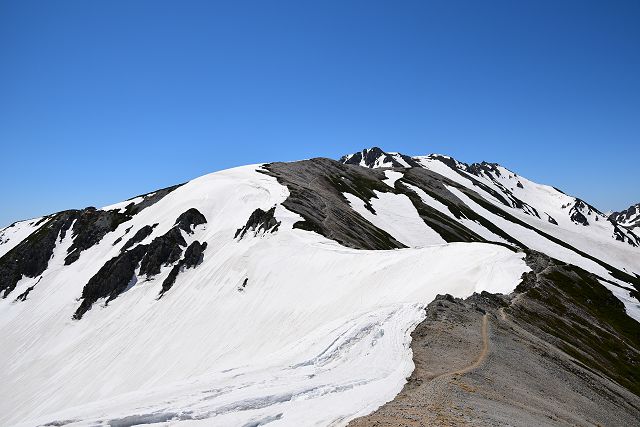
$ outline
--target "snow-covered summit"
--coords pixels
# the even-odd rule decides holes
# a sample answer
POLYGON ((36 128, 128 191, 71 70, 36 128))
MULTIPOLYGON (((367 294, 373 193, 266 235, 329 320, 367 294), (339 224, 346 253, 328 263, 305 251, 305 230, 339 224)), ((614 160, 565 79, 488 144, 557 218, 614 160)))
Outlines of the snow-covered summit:
POLYGON ((631 206, 625 210, 618 212, 614 212, 609 216, 612 220, 625 227, 632 229, 640 229, 640 202, 631 206))
POLYGON ((356 165, 373 168, 396 167, 405 167, 418 166, 411 157, 395 152, 385 152, 376 146, 368 149, 364 149, 359 152, 343 156, 340 160, 342 163, 356 165))
POLYGON ((640 222, 636 212, 640 212, 640 208, 632 207, 627 211, 608 216, 583 200, 566 194, 555 187, 534 182, 496 163, 483 162, 468 164, 457 160, 449 156, 438 154, 412 157, 398 153, 387 153, 375 147, 340 158, 342 163, 374 168, 399 168, 422 167, 447 177, 466 187, 471 188, 483 195, 486 200, 505 206, 517 211, 517 215, 523 213, 533 218, 524 217, 527 222, 531 222, 532 218, 557 226, 572 233, 582 233, 585 226, 589 228, 588 233, 599 238, 612 239, 634 246, 640 246, 640 239, 630 222, 640 222), (402 164, 396 159, 402 159, 402 164))

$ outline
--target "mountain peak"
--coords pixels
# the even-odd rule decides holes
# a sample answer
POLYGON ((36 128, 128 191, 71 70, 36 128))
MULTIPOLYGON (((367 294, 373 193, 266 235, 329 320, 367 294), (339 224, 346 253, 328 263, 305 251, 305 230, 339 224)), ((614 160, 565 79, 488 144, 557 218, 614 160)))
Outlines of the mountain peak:
POLYGON ((358 152, 346 155, 340 158, 341 163, 346 164, 357 165, 370 168, 381 168, 398 167, 405 168, 409 167, 420 166, 419 163, 409 156, 396 152, 385 152, 380 148, 375 146, 370 148, 366 148, 358 152))
POLYGON ((614 212, 608 217, 623 226, 633 228, 640 227, 640 203, 637 203, 622 211, 618 212, 614 212))

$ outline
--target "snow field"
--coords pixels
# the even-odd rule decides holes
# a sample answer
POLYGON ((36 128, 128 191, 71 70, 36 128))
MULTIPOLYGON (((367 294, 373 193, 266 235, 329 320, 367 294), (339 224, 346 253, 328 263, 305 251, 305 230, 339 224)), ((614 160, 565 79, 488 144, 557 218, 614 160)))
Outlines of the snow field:
MULTIPOLYGON (((280 206, 288 194, 287 189, 251 165, 204 176, 180 187, 90 248, 72 265, 61 269, 70 234, 57 246, 49 268, 23 305, 0 299, 0 333, 4 338, 0 354, 0 425, 30 425, 67 420, 72 425, 100 425, 137 422, 153 422, 216 425, 344 425, 352 418, 370 412, 398 394, 413 368, 409 334, 424 315, 423 307, 438 294, 448 293, 461 298, 480 291, 511 292, 527 268, 520 254, 490 244, 443 244, 390 251, 362 251, 346 248, 311 232, 291 228, 299 217, 280 206), (147 241, 166 232, 181 213, 194 206, 209 221, 186 239, 208 242, 203 264, 180 274, 174 286, 160 301, 156 299, 168 268, 152 280, 138 276, 136 284, 106 307, 97 302, 81 321, 71 321, 83 286, 107 259, 116 256, 127 237, 114 247, 113 243, 131 225, 130 237, 143 225, 159 223, 147 241), (257 207, 265 210, 275 205, 281 225, 277 233, 234 240, 233 235, 257 207), (246 288, 238 290, 246 278, 246 288)), ((413 230, 415 209, 406 211, 398 196, 388 201, 382 192, 372 203, 378 217, 389 223, 403 221, 414 232, 427 236, 424 241, 406 243, 434 244, 429 228, 413 230)), ((401 231, 388 227, 396 239, 408 238, 401 231)), ((31 279, 23 279, 19 289, 27 288, 31 279)))

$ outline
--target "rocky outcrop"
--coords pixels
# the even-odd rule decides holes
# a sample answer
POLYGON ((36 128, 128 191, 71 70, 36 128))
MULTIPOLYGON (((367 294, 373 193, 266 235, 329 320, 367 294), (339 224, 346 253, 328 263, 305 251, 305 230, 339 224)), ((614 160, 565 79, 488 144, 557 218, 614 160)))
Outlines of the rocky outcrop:
MULTIPOLYGON (((377 198, 376 193, 390 193, 402 194, 408 197, 425 223, 439 234, 448 242, 457 242, 486 241, 485 239, 452 218, 425 204, 415 192, 407 184, 417 187, 447 206, 455 217, 469 219, 478 222, 508 242, 524 248, 522 244, 484 218, 477 214, 451 193, 445 186, 460 187, 457 183, 424 168, 403 168, 403 178, 392 188, 383 182, 386 177, 383 171, 342 164, 328 159, 311 159, 313 160, 291 163, 273 163, 266 166, 266 173, 276 177, 281 184, 286 185, 290 193, 283 206, 303 217, 304 221, 296 223, 293 227, 314 231, 346 246, 361 249, 389 249, 405 247, 386 232, 376 227, 353 210, 344 197, 343 193, 350 193, 362 200, 368 210, 375 214, 370 200, 377 198)), ((478 195, 464 187, 459 189, 479 199, 478 195)))
POLYGON ((174 284, 179 273, 185 269, 194 268, 202 262, 204 255, 204 251, 207 246, 207 242, 201 243, 195 240, 186 250, 184 256, 172 269, 167 277, 163 282, 161 291, 158 297, 159 300, 174 284))
POLYGON ((569 214, 571 221, 572 221, 577 224, 580 224, 584 226, 588 226, 589 224, 587 218, 581 211, 582 204, 578 201, 577 201, 575 205, 570 209, 569 214))
POLYGON ((34 278, 42 274, 46 269, 55 247, 58 242, 65 238, 66 234, 74 221, 79 215, 79 211, 72 210, 58 213, 47 218, 47 222, 0 258, 0 289, 3 299, 7 297, 14 289, 19 280, 24 276, 34 278))
POLYGON ((613 212, 609 217, 610 219, 623 226, 632 228, 635 227, 640 227, 640 203, 631 206, 625 210, 618 212, 613 212))
POLYGON ((115 230, 120 224, 129 220, 132 218, 132 214, 126 214, 122 213, 118 210, 111 210, 107 211, 99 210, 89 207, 77 213, 72 232, 73 242, 71 246, 68 250, 68 254, 65 259, 65 265, 69 265, 78 260, 82 252, 100 242, 106 234, 115 230))
POLYGON ((148 244, 134 244, 149 236, 154 226, 143 227, 127 244, 131 242, 132 249, 123 249, 120 254, 105 263, 101 269, 94 275, 84 287, 81 296, 81 303, 74 315, 74 319, 80 319, 92 306, 97 301, 104 298, 106 305, 136 283, 138 275, 150 278, 160 274, 162 266, 170 266, 176 263, 162 286, 161 295, 171 288, 180 270, 184 267, 188 268, 195 267, 202 259, 206 243, 193 242, 186 250, 182 259, 183 249, 187 244, 181 232, 193 233, 193 227, 207 222, 203 215, 197 210, 192 208, 180 215, 172 228, 163 235, 155 238, 148 244))
POLYGON ((275 210, 275 206, 267 211, 263 211, 262 209, 258 208, 252 213, 244 226, 238 229, 235 233, 234 238, 238 238, 240 240, 244 237, 247 232, 252 232, 255 236, 260 233, 271 233, 276 232, 280 224, 281 223, 274 218, 275 210))
POLYGON ((47 222, 39 228, 15 247, 0 258, 0 292, 3 298, 7 297, 13 290, 19 280, 23 277, 35 278, 45 271, 52 256, 55 246, 65 238, 70 230, 73 241, 67 252, 64 264, 69 265, 78 260, 82 252, 99 243, 107 233, 114 231, 119 225, 129 220, 143 209, 154 204, 182 184, 140 196, 142 200, 137 203, 132 202, 123 209, 101 210, 91 207, 80 210, 70 210, 64 211, 44 217, 40 222, 47 222))
POLYGON ((389 154, 377 147, 373 147, 350 155, 343 156, 339 161, 344 164, 365 166, 370 168, 377 167, 407 167, 419 166, 419 164, 411 157, 399 153, 389 154))
POLYGON ((141 245, 145 247, 145 252, 140 261, 140 267, 139 274, 151 277, 161 273, 161 267, 165 265, 169 265, 174 263, 179 260, 183 252, 182 248, 188 246, 178 227, 172 227, 167 233, 152 240, 149 245, 141 245))
POLYGON ((188 234, 193 234, 193 230, 197 225, 201 225, 207 223, 206 219, 203 214, 194 208, 190 208, 179 216, 176 221, 175 224, 178 228, 184 231, 188 234))
POLYGON ((123 209, 117 209, 105 211, 90 207, 83 210, 74 224, 73 231, 73 236, 74 240, 65 259, 65 265, 73 264, 80 256, 81 252, 93 246, 102 240, 106 234, 113 231, 122 223, 128 221, 134 216, 146 208, 156 203, 172 191, 183 184, 180 184, 175 186, 169 187, 150 193, 136 197, 135 199, 142 198, 140 202, 132 202, 123 209))
POLYGON ((393 190, 381 180, 386 178, 383 171, 342 164, 330 159, 318 158, 305 161, 286 163, 272 163, 264 166, 264 173, 274 177, 289 189, 289 195, 282 205, 289 210, 301 216, 303 220, 295 223, 292 227, 316 232, 349 247, 360 249, 391 249, 405 247, 386 232, 376 227, 353 210, 343 195, 344 192, 352 193, 367 203, 375 195, 375 191, 387 192, 393 190))
POLYGON ((135 273, 139 263, 142 258, 146 253, 147 245, 140 245, 119 255, 106 262, 100 270, 89 281, 83 288, 81 298, 81 303, 73 315, 74 319, 81 319, 84 314, 89 310, 96 301, 102 298, 106 298, 106 305, 126 290, 129 285, 135 283, 137 279, 135 273))
POLYGON ((133 237, 126 242, 121 249, 121 253, 127 250, 137 243, 139 243, 149 236, 150 236, 153 230, 158 224, 156 223, 152 225, 146 225, 136 232, 133 237))

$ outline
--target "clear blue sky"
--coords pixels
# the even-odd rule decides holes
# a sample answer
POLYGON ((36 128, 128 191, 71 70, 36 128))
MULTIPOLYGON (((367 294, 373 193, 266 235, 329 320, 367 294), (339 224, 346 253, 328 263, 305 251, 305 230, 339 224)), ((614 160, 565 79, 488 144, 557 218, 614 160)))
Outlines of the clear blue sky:
POLYGON ((604 209, 621 209, 640 199, 640 1, 561 1, 299 1, 50 1, 0 0, 0 225, 68 208, 103 205, 218 170, 242 164, 323 156, 332 158, 373 145, 410 154, 445 153, 467 162, 496 161, 534 180, 555 185, 604 209))

